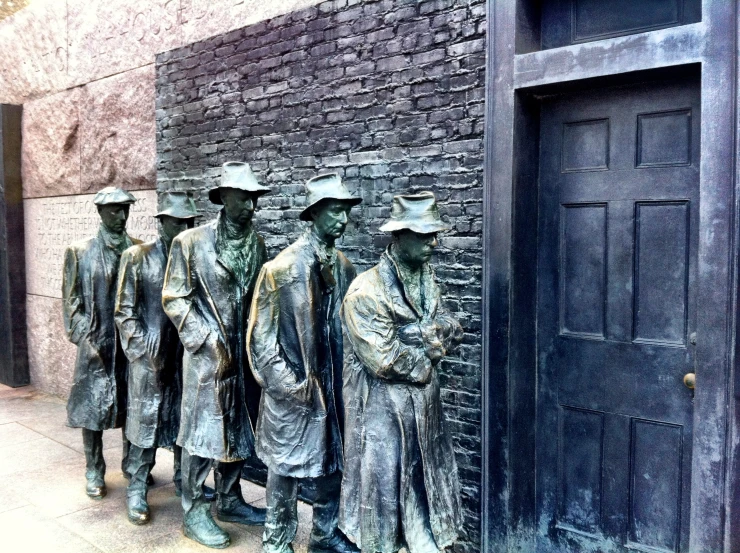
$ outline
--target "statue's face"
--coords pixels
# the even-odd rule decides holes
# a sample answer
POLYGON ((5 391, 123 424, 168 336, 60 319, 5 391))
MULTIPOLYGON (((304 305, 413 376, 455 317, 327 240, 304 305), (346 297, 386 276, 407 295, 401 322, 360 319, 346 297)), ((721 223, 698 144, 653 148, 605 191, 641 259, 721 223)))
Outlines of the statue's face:
POLYGON ((179 234, 185 230, 193 227, 193 219, 182 219, 165 215, 159 216, 162 235, 166 240, 170 242, 179 234))
POLYGON ((129 205, 125 204, 107 204, 109 205, 98 206, 98 211, 104 225, 113 232, 117 233, 121 233, 125 231, 127 221, 129 214, 129 205))
POLYGON ((329 199, 321 202, 316 206, 310 210, 312 221, 317 232, 322 238, 329 237, 336 239, 342 236, 346 228, 349 218, 349 214, 352 206, 347 202, 329 199))
POLYGON ((437 233, 427 233, 423 234, 414 232, 410 230, 402 230, 397 233, 397 250, 402 260, 412 267, 419 267, 430 261, 434 251, 438 244, 437 233))
POLYGON ((243 190, 229 188, 225 188, 220 190, 221 199, 224 205, 224 211, 227 217, 231 222, 242 226, 250 223, 257 205, 257 195, 243 190))

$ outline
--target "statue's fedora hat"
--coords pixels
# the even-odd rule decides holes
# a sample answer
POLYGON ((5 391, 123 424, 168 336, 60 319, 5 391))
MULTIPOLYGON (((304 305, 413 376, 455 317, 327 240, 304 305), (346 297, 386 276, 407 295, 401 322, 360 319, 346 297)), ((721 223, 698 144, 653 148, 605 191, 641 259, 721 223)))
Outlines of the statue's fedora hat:
POLYGON ((137 200, 132 194, 122 189, 111 186, 102 189, 96 193, 93 199, 93 203, 98 206, 114 204, 118 204, 129 205, 135 203, 137 200))
POLYGON ((223 164, 220 184, 209 191, 209 198, 212 203, 222 205, 223 203, 220 197, 220 190, 226 188, 242 190, 258 195, 268 193, 270 189, 259 184, 249 164, 244 162, 231 161, 223 164))
POLYGON ((311 221, 310 210, 320 202, 329 199, 338 200, 346 202, 353 206, 362 202, 361 198, 352 195, 342 181, 341 177, 336 173, 331 173, 311 178, 306 184, 307 200, 306 199, 307 207, 300 213, 299 218, 304 221, 311 221))
POLYGON ((393 197, 390 220, 380 227, 380 231, 391 232, 407 229, 420 234, 425 234, 449 230, 449 228, 441 219, 435 197, 432 192, 426 191, 417 194, 397 195, 393 197))
POLYGON ((180 219, 191 219, 199 216, 194 202, 191 196, 187 192, 177 191, 169 191, 163 193, 160 197, 160 210, 154 217, 168 216, 180 219))

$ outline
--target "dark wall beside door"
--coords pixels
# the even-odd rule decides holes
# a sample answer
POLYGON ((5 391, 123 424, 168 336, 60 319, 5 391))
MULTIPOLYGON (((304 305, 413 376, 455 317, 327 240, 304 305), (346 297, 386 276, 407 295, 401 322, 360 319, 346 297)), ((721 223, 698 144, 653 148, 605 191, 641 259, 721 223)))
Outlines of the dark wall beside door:
POLYGON ((159 190, 180 189, 193 190, 200 210, 210 219, 217 211, 204 192, 217 183, 223 161, 246 160, 273 193, 262 198, 255 225, 266 238, 271 257, 293 241, 305 227, 297 217, 304 204, 302 183, 318 173, 337 171, 363 199, 340 247, 362 271, 376 263, 389 238, 377 229, 388 216, 392 194, 432 189, 441 203, 441 212, 454 229, 442 237, 435 264, 447 307, 459 316, 466 332, 461 350, 441 365, 445 413, 454 434, 465 512, 464 536, 456 551, 480 552, 480 458, 482 205, 485 60, 485 0, 369 0, 364 2, 337 0, 279 17, 159 55, 157 59, 157 177, 159 190))
POLYGON ((0 383, 15 387, 29 385, 29 373, 26 328, 26 293, 25 270, 24 225, 21 172, 21 124, 22 106, 0 105, 0 383))

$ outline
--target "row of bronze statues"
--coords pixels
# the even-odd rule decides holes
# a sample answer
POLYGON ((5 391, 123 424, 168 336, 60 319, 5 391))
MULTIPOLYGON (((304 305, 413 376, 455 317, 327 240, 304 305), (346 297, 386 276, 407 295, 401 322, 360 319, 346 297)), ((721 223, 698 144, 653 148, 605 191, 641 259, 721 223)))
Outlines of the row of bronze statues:
POLYGON ((123 473, 128 478, 127 513, 133 524, 149 523, 148 489, 158 447, 174 450, 176 493, 182 496, 184 535, 210 548, 227 548, 231 538, 213 519, 210 502, 215 500, 217 520, 264 526, 263 552, 290 553, 297 529, 297 494, 299 482, 310 479, 316 488, 309 553, 342 552, 394 553, 405 547, 409 553, 437 553, 454 543, 461 525, 460 493, 453 449, 442 415, 437 364, 463 337, 459 323, 443 307, 430 263, 439 232, 446 230, 432 192, 394 196, 390 219, 381 228, 394 238, 376 266, 357 276, 354 265, 334 246, 345 230, 353 207, 362 201, 351 194, 337 174, 317 176, 306 183, 306 206, 299 217, 311 225, 300 238, 269 262, 264 240, 251 225, 259 197, 268 192, 245 162, 229 162, 223 165, 220 185, 209 192, 210 201, 224 206, 215 220, 195 228, 195 202, 185 192, 166 192, 161 198, 159 239, 143 244, 126 234, 128 211, 135 198, 124 190, 108 187, 94 197, 102 221, 97 236, 70 245, 65 253, 63 289, 65 326, 69 339, 79 347, 68 407, 68 425, 82 429, 86 461, 87 494, 101 500, 106 493, 102 437, 104 429, 123 428, 123 473), (255 455, 267 465, 266 510, 252 506, 242 498, 240 480, 243 463, 255 455), (215 491, 204 484, 213 467, 215 491))

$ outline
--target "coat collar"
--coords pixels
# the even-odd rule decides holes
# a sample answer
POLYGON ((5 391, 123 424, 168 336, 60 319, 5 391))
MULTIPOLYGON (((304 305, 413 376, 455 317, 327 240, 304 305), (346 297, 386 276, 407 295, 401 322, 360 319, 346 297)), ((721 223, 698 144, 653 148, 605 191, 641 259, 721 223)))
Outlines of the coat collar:
POLYGON ((156 248, 163 256, 167 261, 169 253, 169 249, 166 242, 164 238, 160 235, 156 240, 155 245, 156 243, 156 248))

